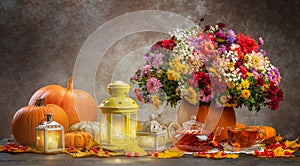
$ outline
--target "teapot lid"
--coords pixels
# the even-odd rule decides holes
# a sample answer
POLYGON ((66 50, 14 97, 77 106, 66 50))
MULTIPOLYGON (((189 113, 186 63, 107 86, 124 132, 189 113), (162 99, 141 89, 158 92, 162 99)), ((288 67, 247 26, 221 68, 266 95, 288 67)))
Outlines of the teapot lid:
POLYGON ((183 125, 184 128, 197 129, 197 130, 202 129, 203 129, 204 125, 204 124, 198 121, 196 121, 196 117, 197 116, 193 115, 191 116, 191 120, 184 122, 183 125))

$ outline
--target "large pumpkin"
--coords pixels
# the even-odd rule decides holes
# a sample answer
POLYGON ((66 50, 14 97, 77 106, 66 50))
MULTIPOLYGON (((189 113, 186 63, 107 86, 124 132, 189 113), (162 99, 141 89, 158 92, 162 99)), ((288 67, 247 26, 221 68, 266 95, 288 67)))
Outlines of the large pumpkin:
POLYGON ((18 110, 15 114, 12 120, 12 133, 15 139, 19 144, 29 146, 35 146, 36 142, 36 128, 45 118, 45 114, 49 113, 53 114, 53 120, 59 123, 63 126, 65 131, 67 131, 69 125, 68 118, 65 112, 62 108, 58 106, 53 104, 49 104, 45 106, 42 99, 41 100, 37 100, 36 104, 33 106, 26 106, 18 110))
POLYGON ((100 143, 100 134, 101 136, 100 129, 100 122, 93 122, 87 121, 83 121, 78 123, 72 125, 72 126, 69 127, 69 132, 80 131, 84 131, 90 134, 97 143, 100 143))
POLYGON ((74 89, 73 88, 73 77, 71 77, 68 83, 67 89, 59 85, 49 85, 41 88, 34 93, 29 102, 29 105, 34 105, 37 99, 41 98, 45 98, 45 103, 48 104, 55 104, 63 108, 67 115, 69 119, 69 125, 72 125, 78 122, 83 121, 95 121, 97 120, 98 112, 98 108, 96 103, 93 97, 87 92, 82 90, 74 89))
POLYGON ((89 133, 82 131, 77 131, 73 132, 67 133, 65 135, 65 146, 66 148, 70 147, 83 148, 87 146, 90 142, 91 141, 93 140, 91 135, 89 133))

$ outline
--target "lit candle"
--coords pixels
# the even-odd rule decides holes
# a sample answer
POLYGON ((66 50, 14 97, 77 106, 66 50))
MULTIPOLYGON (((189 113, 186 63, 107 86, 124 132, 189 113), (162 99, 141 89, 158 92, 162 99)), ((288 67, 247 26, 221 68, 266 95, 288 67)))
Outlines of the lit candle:
POLYGON ((48 149, 57 149, 58 147, 58 142, 51 139, 53 138, 50 137, 47 144, 48 145, 48 149))

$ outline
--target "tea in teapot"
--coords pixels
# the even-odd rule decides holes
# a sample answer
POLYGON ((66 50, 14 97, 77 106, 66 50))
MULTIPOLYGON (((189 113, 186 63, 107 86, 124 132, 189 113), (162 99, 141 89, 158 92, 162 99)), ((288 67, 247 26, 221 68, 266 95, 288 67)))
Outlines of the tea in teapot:
POLYGON ((204 124, 197 121, 196 120, 196 116, 192 116, 190 121, 184 122, 182 127, 177 130, 173 136, 172 142, 174 146, 180 150, 188 152, 192 152, 207 151, 212 149, 211 142, 212 141, 213 141, 215 137, 214 133, 208 130, 206 130, 204 124))

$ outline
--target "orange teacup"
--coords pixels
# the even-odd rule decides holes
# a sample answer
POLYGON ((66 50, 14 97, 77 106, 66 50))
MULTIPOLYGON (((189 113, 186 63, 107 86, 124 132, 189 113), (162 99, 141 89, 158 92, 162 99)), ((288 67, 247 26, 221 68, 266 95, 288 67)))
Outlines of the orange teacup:
POLYGON ((242 128, 232 127, 227 129, 229 140, 232 146, 238 147, 242 147, 242 148, 246 147, 250 147, 256 144, 258 144, 264 141, 265 137, 265 133, 262 131, 258 129, 248 127, 242 128), (263 135, 263 137, 260 136, 263 135))

